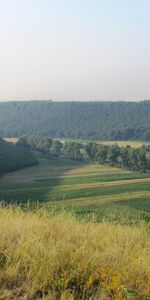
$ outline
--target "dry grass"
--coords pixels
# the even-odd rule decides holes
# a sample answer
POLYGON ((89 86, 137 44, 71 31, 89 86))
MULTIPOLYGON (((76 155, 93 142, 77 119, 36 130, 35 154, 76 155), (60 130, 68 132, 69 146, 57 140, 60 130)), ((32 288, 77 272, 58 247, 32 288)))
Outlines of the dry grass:
POLYGON ((5 141, 10 142, 15 144, 17 142, 18 138, 4 138, 5 141))
POLYGON ((0 208, 0 299, 47 299, 51 300, 56 299, 66 300, 85 299, 101 300, 116 299, 135 299, 148 300, 150 293, 150 270, 149 266, 150 258, 150 239, 148 226, 141 223, 137 226, 128 226, 114 225, 104 222, 98 224, 93 221, 87 223, 75 220, 75 218, 64 213, 56 215, 38 211, 36 213, 28 212, 23 212, 19 209, 5 208, 0 208))
POLYGON ((116 144, 121 147, 127 147, 125 146, 129 145, 134 148, 138 148, 142 146, 145 142, 135 141, 105 141, 103 142, 104 141, 100 142, 100 143, 108 145, 112 145, 116 144))

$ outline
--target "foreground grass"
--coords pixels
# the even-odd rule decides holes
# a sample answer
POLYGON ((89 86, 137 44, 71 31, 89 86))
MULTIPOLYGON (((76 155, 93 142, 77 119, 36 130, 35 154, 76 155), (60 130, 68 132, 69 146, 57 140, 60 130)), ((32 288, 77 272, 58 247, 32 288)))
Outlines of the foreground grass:
POLYGON ((136 299, 147 300, 150 294, 150 269, 148 268, 150 259, 150 239, 148 225, 141 223, 135 226, 112 225, 104 221, 98 224, 94 222, 77 221, 74 217, 63 213, 59 214, 47 213, 41 210, 35 213, 31 212, 24 212, 20 209, 6 208, 0 207, 0 299, 47 299, 51 300, 58 299, 64 300, 83 299, 95 299, 99 300, 116 299, 136 299))

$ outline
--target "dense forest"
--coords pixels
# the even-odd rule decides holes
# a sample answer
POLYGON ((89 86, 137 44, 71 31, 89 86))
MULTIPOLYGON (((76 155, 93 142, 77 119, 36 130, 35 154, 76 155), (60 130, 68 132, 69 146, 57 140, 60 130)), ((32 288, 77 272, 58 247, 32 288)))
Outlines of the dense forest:
POLYGON ((29 166, 33 165, 37 163, 35 156, 33 156, 30 150, 20 145, 15 145, 11 143, 9 143, 0 138, 0 175, 4 174, 8 172, 12 171, 29 166))
POLYGON ((55 137, 89 139, 112 140, 141 140, 150 141, 150 101, 132 102, 64 102, 42 101, 29 101, 17 102, 4 102, 0 103, 0 136, 5 137, 16 137, 24 135, 38 135, 55 137))

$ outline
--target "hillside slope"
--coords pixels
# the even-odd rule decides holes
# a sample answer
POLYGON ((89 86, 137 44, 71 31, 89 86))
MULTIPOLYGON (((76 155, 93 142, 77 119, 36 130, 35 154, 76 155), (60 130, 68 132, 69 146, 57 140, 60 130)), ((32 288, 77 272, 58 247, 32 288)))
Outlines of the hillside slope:
POLYGON ((33 101, 23 102, 6 102, 0 103, 0 136, 7 137, 11 137, 20 136, 25 134, 44 135, 55 137, 80 138, 89 139, 112 140, 127 140, 129 139, 150 140, 150 101, 132 102, 63 102, 41 101, 33 101))

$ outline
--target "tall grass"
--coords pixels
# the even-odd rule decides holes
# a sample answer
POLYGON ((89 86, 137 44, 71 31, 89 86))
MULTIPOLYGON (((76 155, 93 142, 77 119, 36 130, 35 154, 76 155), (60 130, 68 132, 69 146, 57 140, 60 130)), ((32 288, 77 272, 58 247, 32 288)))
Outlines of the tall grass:
POLYGON ((0 299, 47 299, 51 300, 56 299, 66 300, 81 299, 94 299, 99 300, 116 299, 120 300, 127 299, 138 299, 145 300, 149 299, 150 291, 150 239, 148 226, 142 223, 134 226, 113 225, 105 222, 95 223, 93 218, 92 222, 78 221, 72 216, 65 213, 54 214, 41 211, 34 212, 24 212, 20 209, 6 208, 0 207, 0 299))

